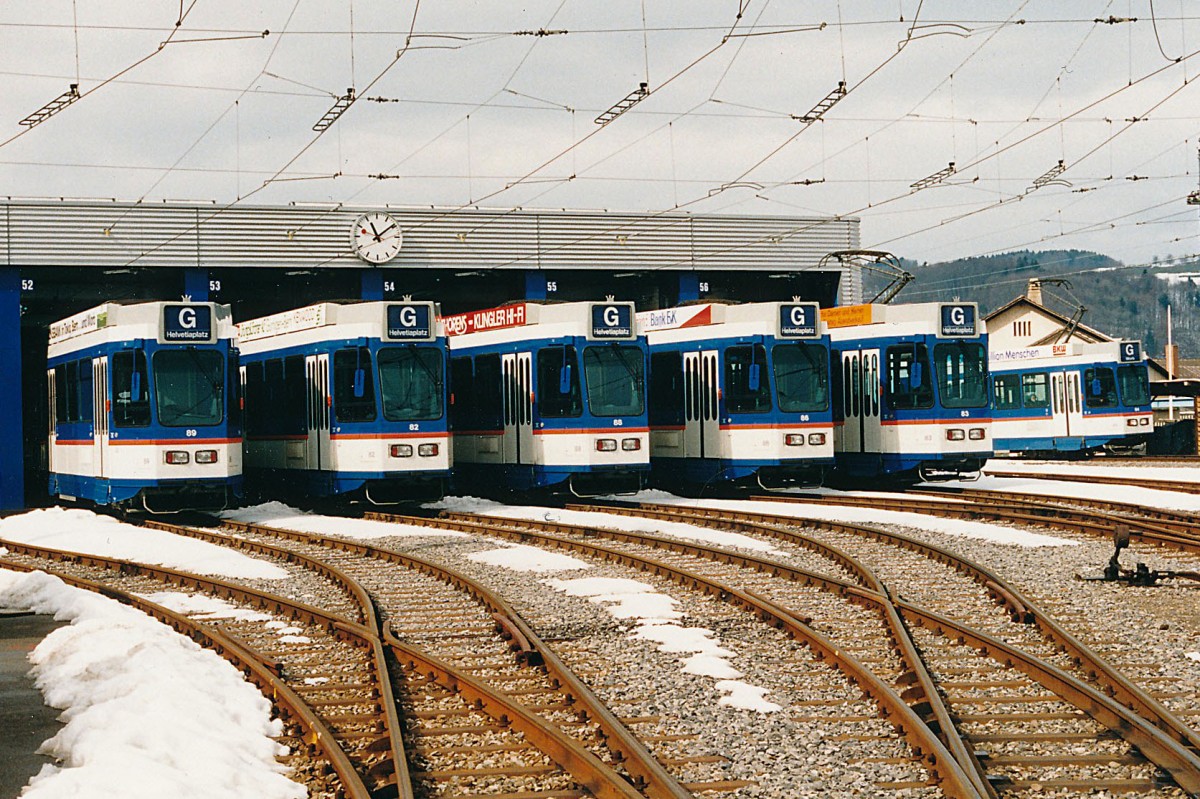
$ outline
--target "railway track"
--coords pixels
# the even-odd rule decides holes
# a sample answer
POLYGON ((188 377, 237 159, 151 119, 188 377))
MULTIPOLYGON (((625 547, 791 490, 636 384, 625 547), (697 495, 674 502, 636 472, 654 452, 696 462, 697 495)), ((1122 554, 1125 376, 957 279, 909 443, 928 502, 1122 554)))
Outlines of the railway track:
POLYGON ((1132 486, 1144 488, 1193 494, 1200 494, 1200 481, 1194 482, 1131 477, 1124 475, 1105 475, 1037 472, 1007 471, 985 467, 984 475, 1001 478, 1021 478, 1053 481, 1080 482, 1095 484, 1132 486))

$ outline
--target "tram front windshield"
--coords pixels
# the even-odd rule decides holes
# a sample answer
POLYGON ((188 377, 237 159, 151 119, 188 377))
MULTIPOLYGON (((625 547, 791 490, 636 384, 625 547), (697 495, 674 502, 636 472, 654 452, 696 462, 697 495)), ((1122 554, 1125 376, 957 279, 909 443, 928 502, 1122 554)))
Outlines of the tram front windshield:
POLYGON ((1117 370, 1121 398, 1126 406, 1141 406, 1150 404, 1147 369, 1144 364, 1119 366, 1117 370))
POLYGON ((644 352, 638 347, 613 344, 608 346, 591 346, 584 349, 583 358, 585 379, 590 412, 596 416, 636 416, 644 412, 644 352))
POLYGON ((937 376, 938 392, 943 406, 947 408, 973 408, 984 407, 988 404, 987 385, 987 354, 983 344, 967 342, 939 343, 934 348, 934 359, 937 376))
POLYGON ((188 349, 159 350, 152 359, 159 424, 169 427, 211 426, 221 423, 224 417, 224 393, 225 361, 221 353, 211 350, 188 349))
POLYGON ((439 419, 443 414, 443 356, 438 349, 430 347, 388 347, 380 350, 377 357, 384 418, 390 421, 410 421, 439 419))
POLYGON ((829 401, 828 350, 821 344, 794 343, 775 346, 772 350, 773 364, 779 410, 786 412, 806 412, 827 410, 829 401))

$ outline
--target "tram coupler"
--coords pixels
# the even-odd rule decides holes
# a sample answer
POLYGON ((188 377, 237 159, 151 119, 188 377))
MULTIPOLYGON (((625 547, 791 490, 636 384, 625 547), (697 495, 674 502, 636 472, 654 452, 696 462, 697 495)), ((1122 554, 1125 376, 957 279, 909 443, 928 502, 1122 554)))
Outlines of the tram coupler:
POLYGON ((1078 575, 1079 579, 1087 581, 1116 582, 1135 587, 1156 587, 1161 580, 1174 579, 1186 579, 1200 581, 1200 573, 1187 571, 1163 570, 1155 570, 1148 568, 1144 562, 1137 562, 1133 569, 1123 568, 1120 563, 1120 552, 1130 545, 1130 531, 1128 525, 1116 524, 1113 531, 1114 552, 1105 567, 1102 574, 1089 576, 1078 575))

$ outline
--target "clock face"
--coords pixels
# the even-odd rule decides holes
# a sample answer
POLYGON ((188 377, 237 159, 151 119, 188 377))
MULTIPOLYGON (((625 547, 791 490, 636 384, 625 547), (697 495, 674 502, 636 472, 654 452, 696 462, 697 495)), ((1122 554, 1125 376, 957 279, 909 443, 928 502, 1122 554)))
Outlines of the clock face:
POLYGON ((355 253, 363 260, 377 264, 387 262, 398 254, 402 241, 402 234, 398 223, 391 215, 381 212, 371 212, 361 215, 355 223, 351 233, 351 240, 355 253))

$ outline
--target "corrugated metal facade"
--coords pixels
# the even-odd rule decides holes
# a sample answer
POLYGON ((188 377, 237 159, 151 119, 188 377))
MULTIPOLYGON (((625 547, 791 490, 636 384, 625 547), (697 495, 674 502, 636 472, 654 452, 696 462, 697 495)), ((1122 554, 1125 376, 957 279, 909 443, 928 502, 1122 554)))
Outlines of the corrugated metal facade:
MULTIPOLYGON (((662 215, 544 210, 413 209, 408 207, 232 206, 82 201, 16 200, 4 202, 0 231, 1 263, 18 267, 232 267, 297 268, 366 266, 350 249, 350 228, 362 212, 384 210, 398 219, 404 236, 399 256, 386 264, 387 268, 598 270, 800 270, 813 268, 827 252, 859 247, 859 220, 797 217, 662 215)), ((861 301, 861 275, 853 272, 843 275, 841 303, 861 301)))

